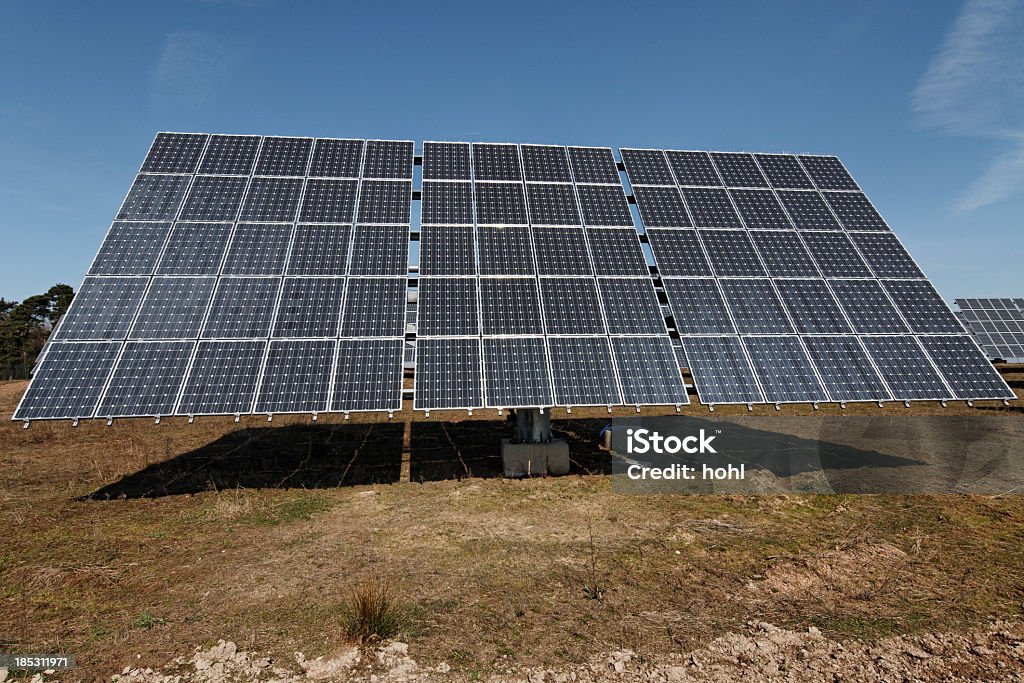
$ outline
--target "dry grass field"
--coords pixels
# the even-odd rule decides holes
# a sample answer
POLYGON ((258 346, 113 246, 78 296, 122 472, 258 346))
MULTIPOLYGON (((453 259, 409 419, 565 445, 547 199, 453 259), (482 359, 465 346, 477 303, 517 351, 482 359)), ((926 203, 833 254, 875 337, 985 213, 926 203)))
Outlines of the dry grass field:
MULTIPOLYGON (((639 663, 694 650, 760 621, 800 633, 812 627, 838 644, 982 629, 997 619, 1019 624, 1024 606, 1024 496, 625 496, 611 493, 609 455, 599 448, 598 432, 608 418, 604 410, 555 414, 555 429, 571 446, 574 473, 568 477, 512 481, 501 479, 497 444, 506 426, 491 410, 472 417, 435 414, 405 426, 406 416, 324 416, 313 426, 308 417, 221 419, 142 421, 33 423, 29 430, 6 420, 0 430, 0 652, 71 652, 80 665, 63 680, 107 680, 126 666, 156 667, 223 639, 281 662, 336 653, 350 646, 343 619, 346 596, 360 582, 388 582, 406 617, 400 636, 423 666, 446 663, 454 680, 479 680, 516 667, 561 670, 601 653, 631 650, 639 663)), ((978 411, 1022 420, 1020 408, 980 403, 976 406, 848 406, 847 411, 939 414, 978 411)), ((1019 667, 1023 660, 996 654, 963 670, 980 678, 1019 667)), ((0 415, 11 415, 25 382, 0 383, 0 415)), ((782 414, 811 413, 811 407, 784 406, 782 414)), ((694 405, 686 413, 707 414, 707 408, 694 405)))

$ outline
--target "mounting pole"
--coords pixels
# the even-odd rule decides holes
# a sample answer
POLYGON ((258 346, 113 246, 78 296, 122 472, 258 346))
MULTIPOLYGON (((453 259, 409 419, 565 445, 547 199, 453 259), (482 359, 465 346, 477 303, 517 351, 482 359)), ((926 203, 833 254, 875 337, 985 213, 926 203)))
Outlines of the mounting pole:
POLYGON ((525 476, 550 474, 555 475, 567 474, 570 468, 569 449, 565 441, 553 438, 551 430, 551 412, 540 408, 518 408, 514 410, 515 419, 514 438, 502 440, 502 455, 504 475, 511 478, 520 478, 525 476))

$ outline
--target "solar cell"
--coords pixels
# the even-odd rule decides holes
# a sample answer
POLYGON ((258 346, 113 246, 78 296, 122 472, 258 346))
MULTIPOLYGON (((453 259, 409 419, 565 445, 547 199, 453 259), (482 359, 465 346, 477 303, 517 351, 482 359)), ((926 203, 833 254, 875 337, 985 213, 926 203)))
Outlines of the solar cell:
POLYGON ((749 235, 761 257, 769 275, 777 277, 817 277, 820 273, 798 234, 788 231, 751 231, 749 235))
POLYGON ((15 420, 91 417, 121 347, 120 342, 101 342, 69 343, 53 342, 34 373, 33 378, 14 415, 15 420))
POLYGON ((636 192, 636 185, 675 185, 675 181, 668 165, 665 155, 661 150, 620 148, 620 152, 630 183, 636 192))
POLYGON ((701 231, 701 238, 716 276, 764 276, 766 273, 758 255, 748 234, 744 231, 718 230, 701 231))
POLYGON ((428 142, 423 142, 423 180, 471 180, 470 149, 469 143, 451 142, 428 142))
POLYGON ((247 221, 286 222, 294 221, 302 194, 303 182, 302 178, 266 177, 256 177, 251 180, 239 220, 247 221))
POLYGON ((171 222, 150 223, 146 222, 125 222, 115 221, 108 232, 89 270, 88 275, 148 275, 154 271, 161 250, 171 228, 171 222))
POLYGON ((823 275, 830 278, 836 277, 843 278, 871 277, 871 273, 846 234, 840 233, 814 232, 807 232, 802 234, 805 243, 823 275))
POLYGON ((777 195, 793 222, 799 230, 827 230, 838 231, 843 228, 836 219, 822 197, 818 192, 806 191, 778 191, 777 195))
POLYGON ((217 286, 203 330, 202 337, 209 339, 220 339, 268 337, 274 310, 281 284, 281 277, 233 277, 220 279, 217 286))
POLYGON ((231 175, 249 175, 252 171, 261 141, 260 136, 216 135, 211 135, 200 165, 198 170, 200 174, 231 175))
POLYGON ((485 180, 494 180, 515 181, 522 180, 522 175, 520 167, 518 147, 513 144, 485 144, 473 143, 472 148, 474 178, 478 181, 485 180))
POLYGON ((412 183, 407 181, 383 180, 364 180, 361 184, 359 193, 358 222, 368 224, 408 224, 411 220, 411 209, 412 183))
POLYGON ((752 229, 790 230, 794 227, 789 221, 773 192, 769 190, 741 189, 729 190, 729 192, 746 226, 752 229))
POLYGON ((891 395, 856 337, 848 336, 836 336, 830 337, 812 336, 803 338, 810 357, 832 400, 842 402, 874 401, 891 399, 891 395))
POLYGON ((720 279, 719 283, 737 329, 742 334, 782 334, 793 333, 792 327, 770 281, 765 279, 761 280, 745 279, 720 279))
POLYGON ((483 335, 518 335, 543 334, 537 284, 537 280, 530 278, 486 278, 480 280, 483 335))
POLYGON ((739 339, 735 337, 688 337, 683 339, 683 346, 698 395, 703 404, 762 403, 764 399, 739 339))
POLYGON ((754 154, 757 161, 772 187, 779 188, 813 189, 814 185, 806 174, 795 156, 783 154, 754 154))
POLYGON ((342 317, 341 337, 400 337, 404 335, 406 318, 407 278, 348 278, 342 317))
POLYGON ((606 320, 610 334, 664 334, 666 330, 665 322, 658 299, 651 280, 647 278, 597 278, 606 320))
POLYGON ((913 281, 883 280, 882 284, 914 333, 961 333, 963 328, 930 283, 924 280, 913 281))
POLYGON ((861 337, 862 342, 891 391, 893 398, 897 400, 938 400, 954 398, 939 376, 914 337, 903 336, 887 337, 872 337, 861 337))
POLYGON ((481 227, 477 229, 477 243, 479 259, 480 275, 520 275, 533 274, 536 270, 531 246, 530 229, 525 227, 481 227))
POLYGON ((568 152, 574 177, 576 183, 592 183, 621 184, 619 172, 611 149, 603 147, 569 147, 568 152))
POLYGON ((649 272, 637 234, 633 228, 587 228, 586 232, 590 248, 596 275, 648 276, 649 272))
POLYGON ((680 279, 668 278, 662 280, 672 313, 676 328, 680 335, 695 334, 734 334, 735 330, 715 280, 711 279, 680 279))
POLYGON ((823 280, 776 280, 775 283, 780 296, 794 323, 798 332, 811 334, 830 333, 848 333, 852 331, 837 303, 823 280))
POLYGON ((628 337, 614 337, 610 339, 622 391, 623 403, 627 405, 682 405, 690 403, 670 338, 664 336, 650 337, 632 336, 628 337))
POLYGON ((878 277, 893 278, 921 278, 925 276, 893 233, 853 233, 850 237, 874 272, 878 277))
POLYGON ((747 350, 754 370, 760 382, 766 401, 772 403, 829 401, 828 397, 816 375, 805 350, 797 337, 762 337, 752 336, 741 339, 747 350))
POLYGON ((337 337, 345 282, 344 278, 302 277, 290 277, 284 279, 273 330, 273 337, 337 337))
POLYGON ((375 226, 357 225, 354 231, 352 253, 348 269, 349 275, 358 276, 405 276, 408 272, 409 227, 405 226, 375 226))
POLYGON ((162 416, 172 414, 196 343, 191 341, 127 342, 119 357, 96 413, 98 417, 141 416, 162 416))
POLYGON ((216 275, 219 271, 232 231, 232 223, 186 223, 180 222, 174 224, 156 270, 157 274, 172 275, 216 275))
POLYGON ((692 218, 693 225, 697 227, 707 227, 738 228, 743 227, 725 189, 713 188, 683 188, 682 193, 684 201, 692 218))
POLYGON ((419 280, 418 297, 417 337, 432 336, 457 336, 480 335, 478 302, 479 292, 476 278, 454 277, 424 277, 419 280))
POLYGON ((422 189, 421 224, 456 225, 473 225, 472 183, 465 182, 425 182, 422 189))
POLYGON ((727 187, 768 187, 768 184, 757 165, 752 155, 743 153, 732 153, 712 152, 710 155, 714 164, 727 187))
POLYGON ((370 140, 366 142, 363 164, 363 178, 413 179, 413 169, 414 143, 410 141, 370 140))
POLYGON ((858 190, 859 188, 838 158, 831 156, 799 155, 800 161, 818 188, 826 190, 858 190))
POLYGON ((476 216, 478 225, 495 225, 499 226, 522 225, 528 224, 525 198, 522 185, 517 183, 482 183, 478 182, 475 186, 475 200, 476 216))
POLYGON ((108 340, 125 338, 150 280, 145 277, 99 277, 87 276, 55 333, 54 338, 62 341, 75 340, 108 340))
POLYGON ((217 281, 215 277, 154 277, 149 287, 129 334, 130 339, 192 339, 197 338, 217 281))
POLYGON ((957 398, 969 400, 980 398, 1017 398, 999 373, 978 349, 971 339, 963 334, 956 336, 925 336, 918 338, 927 353, 939 368, 947 383, 957 398))
POLYGON ((307 181, 298 220, 303 222, 320 223, 349 223, 353 220, 358 180, 312 178, 307 181))
POLYGON ((221 272, 226 275, 279 275, 283 273, 284 267, 292 237, 292 226, 281 224, 257 224, 239 224, 234 231, 221 272))
POLYGON ((602 319, 600 302, 594 280, 590 278, 540 278, 540 289, 545 331, 547 335, 589 334, 605 334, 605 326, 602 319))
POLYGON ((483 357, 486 403, 488 407, 500 408, 549 406, 553 404, 553 395, 544 338, 540 337, 519 337, 515 338, 483 338, 483 357))
POLYGON ((314 150, 308 173, 312 177, 359 178, 364 144, 362 140, 324 139, 317 139, 314 146, 314 150))
POLYGON ((272 137, 268 136, 264 138, 253 174, 259 176, 306 176, 313 145, 313 138, 272 137))
POLYGON ((615 378, 608 337, 561 337, 547 339, 554 382, 554 402, 559 405, 573 406, 622 404, 622 400, 615 378))
POLYGON ((824 192, 824 197, 842 224, 847 230, 860 231, 887 231, 890 229, 867 198, 862 193, 840 192, 824 192))
POLYGON ((469 226, 422 226, 420 235, 419 273, 424 276, 439 275, 471 275, 476 273, 476 251, 473 228, 469 226))
POLYGON ((577 207, 575 193, 572 184, 549 184, 527 183, 526 188, 530 217, 532 224, 537 225, 570 226, 581 225, 580 213, 577 207))
POLYGON ((291 275, 324 276, 338 276, 345 275, 351 237, 351 227, 347 225, 305 225, 301 224, 296 226, 288 260, 286 274, 291 275))
POLYGON ((560 182, 571 183, 573 179, 565 147, 556 146, 524 145, 520 146, 525 177, 526 181, 560 182))
POLYGON ((680 186, 719 186, 723 184, 707 152, 695 151, 669 151, 665 152, 676 181, 680 186))
POLYGON ((585 225, 592 226, 634 226, 634 221, 621 185, 577 185, 577 191, 585 225))
POLYGON ((684 276, 699 277, 712 275, 711 269, 695 230, 649 229, 647 235, 660 276, 684 276))
POLYGON ((140 174, 136 179, 116 216, 116 220, 168 220, 176 217, 189 186, 191 176, 171 175, 150 175, 140 174))
POLYGON ((536 254, 536 263, 539 275, 593 275, 593 270, 587 247, 587 238, 583 228, 567 227, 534 227, 532 231, 533 241, 536 254))
POLYGON ((894 334, 907 333, 908 329, 878 282, 874 280, 830 280, 829 284, 857 333, 880 334, 894 334))
POLYGON ((211 221, 236 220, 248 180, 246 177, 211 176, 196 176, 187 194, 179 216, 183 220, 211 221))
POLYGON ((187 415, 250 413, 260 371, 262 367, 267 343, 265 340, 242 340, 238 341, 200 341, 182 391, 176 413, 187 415))
POLYGON ((483 407, 483 399, 480 339, 418 339, 416 344, 415 403, 414 408, 422 410, 439 409, 472 408, 483 407))
POLYGON ((660 227, 687 227, 692 225, 680 196, 678 189, 674 187, 646 187, 638 186, 633 188, 641 218, 645 228, 660 227))
POLYGON ((270 342, 262 377, 253 412, 266 413, 319 412, 327 409, 331 375, 334 364, 336 341, 329 339, 314 340, 276 340, 270 342))
POLYGON ((350 412, 365 411, 400 410, 402 406, 402 386, 404 343, 403 339, 369 339, 347 340, 343 339, 339 341, 337 366, 335 374, 331 406, 332 410, 350 412))
POLYGON ((157 134, 141 169, 145 173, 182 173, 187 174, 195 172, 206 143, 208 136, 204 134, 162 132, 157 134))

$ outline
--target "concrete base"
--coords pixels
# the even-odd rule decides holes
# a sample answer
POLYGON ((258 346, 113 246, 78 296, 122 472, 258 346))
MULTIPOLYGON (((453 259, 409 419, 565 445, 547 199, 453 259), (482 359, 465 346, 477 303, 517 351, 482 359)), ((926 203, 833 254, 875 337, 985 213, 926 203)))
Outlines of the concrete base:
POLYGON ((555 440, 545 443, 514 443, 509 439, 502 439, 502 455, 504 470, 504 476, 510 478, 520 478, 528 476, 553 475, 562 475, 569 473, 569 448, 566 442, 559 440, 555 440))

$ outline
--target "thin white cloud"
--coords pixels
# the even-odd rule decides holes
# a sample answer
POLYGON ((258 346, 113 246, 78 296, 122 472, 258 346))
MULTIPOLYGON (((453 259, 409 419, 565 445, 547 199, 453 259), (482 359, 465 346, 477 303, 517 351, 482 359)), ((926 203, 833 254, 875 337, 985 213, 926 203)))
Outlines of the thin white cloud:
POLYGON ((240 52, 222 42, 207 32, 200 30, 178 30, 168 35, 155 69, 150 90, 150 107, 157 112, 174 112, 193 111, 202 107, 228 78, 240 60, 240 52))
POLYGON ((959 210, 972 210, 1001 200, 1024 191, 1024 0, 968 0, 918 84, 912 96, 913 109, 925 125, 947 133, 999 141, 1008 148, 995 158, 983 175, 971 183, 956 203, 959 210))

